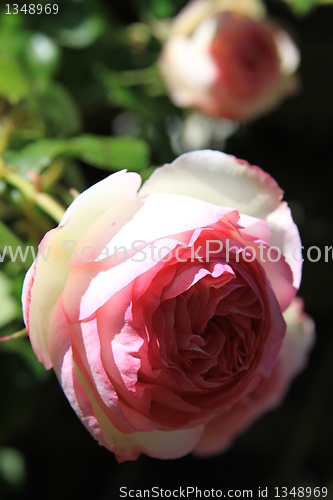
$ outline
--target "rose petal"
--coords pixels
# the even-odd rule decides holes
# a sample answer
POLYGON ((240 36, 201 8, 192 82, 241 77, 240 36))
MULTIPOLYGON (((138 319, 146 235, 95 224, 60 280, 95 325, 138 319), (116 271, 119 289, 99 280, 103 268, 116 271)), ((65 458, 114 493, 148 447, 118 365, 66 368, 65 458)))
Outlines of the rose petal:
POLYGON ((123 245, 130 249, 134 242, 143 241, 147 243, 169 236, 177 235, 213 224, 217 222, 230 211, 230 209, 222 208, 191 197, 163 193, 161 194, 151 194, 148 198, 143 198, 144 204, 140 210, 135 215, 117 234, 110 242, 110 246, 119 246, 123 245))
MULTIPOLYGON (((248 120, 261 115, 277 106, 283 98, 296 92, 299 87, 299 81, 295 73, 299 65, 299 51, 289 35, 271 22, 266 15, 264 4, 259 0, 195 0, 190 2, 173 21, 169 38, 165 44, 159 61, 162 74, 171 97, 175 104, 181 107, 193 107, 209 115, 235 120, 248 120), (277 71, 273 79, 267 80, 269 73, 266 63, 263 71, 256 74, 254 92, 246 98, 237 96, 234 91, 236 87, 225 78, 229 71, 235 56, 227 55, 220 72, 211 55, 211 50, 213 35, 224 34, 228 21, 223 26, 223 22, 231 12, 238 18, 255 22, 260 29, 265 27, 275 53, 277 71)), ((239 44, 229 41, 229 47, 236 48, 236 57, 241 67, 246 68, 243 64, 241 56, 237 57, 239 44)), ((240 78, 244 84, 251 79, 251 72, 248 78, 240 78)), ((272 62, 273 58, 269 56, 265 61, 272 62)))
POLYGON ((172 33, 173 35, 177 34, 186 36, 191 34, 201 22, 204 19, 215 15, 222 11, 231 11, 251 17, 255 19, 260 19, 264 17, 266 11, 263 3, 259 0, 213 0, 209 1, 205 0, 195 0, 188 3, 176 17, 173 22, 172 29, 172 33))
POLYGON ((189 244, 190 231, 216 223, 230 211, 192 198, 174 195, 153 195, 145 199, 143 205, 131 220, 123 226, 107 245, 110 255, 115 254, 115 248, 125 247, 129 249, 140 249, 140 244, 147 248, 135 255, 129 254, 127 259, 114 267, 106 262, 92 263, 74 270, 69 277, 64 292, 64 301, 67 317, 71 322, 87 318, 107 301, 112 295, 131 282, 137 277, 154 267, 161 258, 166 255, 180 243, 189 244), (153 251, 148 245, 155 241, 153 251), (174 238, 167 238, 168 234, 174 238))
POLYGON ((71 404, 80 417, 83 422, 97 440, 115 454, 118 461, 122 462, 126 460, 136 460, 141 453, 154 457, 167 459, 178 458, 185 455, 191 451, 198 441, 203 430, 203 425, 192 429, 169 431, 136 432, 129 434, 124 434, 115 428, 95 400, 89 388, 85 383, 78 370, 73 367, 70 352, 66 354, 62 371, 62 383, 67 396, 71 404))
POLYGON ((208 50, 209 44, 212 40, 216 27, 216 23, 209 19, 196 34, 196 36, 190 39, 180 36, 174 36, 165 44, 159 64, 160 69, 163 74, 169 90, 176 104, 183 107, 189 107, 202 98, 209 90, 218 76, 218 70, 208 50), (173 72, 168 71, 170 67, 174 68, 173 72), (201 67, 202 71, 198 72, 198 65, 201 67))
POLYGON ((66 264, 73 257, 70 251, 66 250, 69 241, 74 242, 74 246, 88 229, 105 210, 112 209, 115 219, 118 215, 123 217, 126 212, 127 203, 135 197, 141 181, 139 174, 122 172, 110 176, 93 186, 79 196, 68 208, 59 226, 46 234, 39 246, 39 253, 36 261, 27 275, 22 296, 23 308, 25 312, 24 317, 31 341, 37 356, 47 368, 51 367, 49 354, 46 348, 50 316, 70 274, 70 267, 66 264))
POLYGON ((293 273, 293 285, 297 290, 300 285, 302 273, 302 264, 301 241, 298 229, 292 218, 291 212, 288 205, 283 201, 275 211, 268 215, 267 221, 272 232, 270 240, 270 244, 279 248, 286 259, 293 273))
MULTIPOLYGON (((101 307, 114 295, 133 281, 137 277, 145 273, 158 264, 158 260, 152 260, 147 253, 147 258, 142 262, 138 260, 138 256, 131 258, 115 267, 107 267, 98 263, 87 264, 84 268, 79 268, 69 276, 66 286, 63 293, 66 315, 69 322, 73 322, 89 318, 93 313, 101 307)), ((169 238, 160 240, 155 244, 156 252, 160 252, 161 258, 168 254, 167 248, 170 250, 174 249, 180 242, 169 238)))
POLYGON ((275 36, 276 44, 280 58, 280 62, 281 72, 286 75, 290 75, 294 73, 298 69, 300 62, 300 52, 291 38, 288 33, 280 29, 276 28, 274 35, 275 36))
POLYGON ((274 179, 258 167, 250 165, 244 161, 218 151, 205 150, 183 154, 172 163, 157 169, 143 185, 139 192, 140 196, 145 196, 155 193, 165 193, 180 194, 208 202, 223 207, 231 207, 244 214, 264 219, 279 206, 283 193, 274 179))
POLYGON ((237 435, 247 429, 255 420, 268 411, 278 406, 284 398, 293 377, 301 371, 306 363, 309 351, 314 343, 314 324, 311 318, 303 313, 303 301, 296 297, 284 315, 287 325, 287 332, 280 355, 279 361, 274 370, 271 377, 267 379, 263 379, 257 389, 244 400, 233 406, 231 410, 217 417, 207 424, 201 438, 193 452, 198 456, 208 456, 225 451, 237 435))
POLYGON ((315 341, 315 325, 313 319, 303 312, 304 305, 303 301, 300 297, 296 297, 284 314, 284 318, 287 324, 287 334, 282 348, 281 355, 284 365, 284 373, 287 380, 289 381, 301 371, 303 370, 307 362, 308 355, 315 341))

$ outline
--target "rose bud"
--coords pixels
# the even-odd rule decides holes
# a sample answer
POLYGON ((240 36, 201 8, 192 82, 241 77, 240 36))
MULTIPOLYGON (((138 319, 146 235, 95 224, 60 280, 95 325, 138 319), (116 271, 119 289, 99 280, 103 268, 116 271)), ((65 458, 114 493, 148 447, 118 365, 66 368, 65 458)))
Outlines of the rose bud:
POLYGON ((141 453, 160 458, 178 458, 192 451, 199 455, 210 455, 225 449, 231 440, 261 414, 281 402, 293 377, 304 366, 313 338, 313 323, 303 314, 300 299, 294 299, 301 279, 300 237, 287 204, 282 201, 283 192, 270 176, 259 168, 220 152, 200 151, 182 155, 172 163, 156 170, 140 189, 141 177, 135 173, 117 172, 79 195, 68 209, 58 227, 48 232, 40 243, 38 257, 26 275, 22 294, 24 317, 34 351, 46 368, 53 368, 70 403, 82 422, 99 442, 115 453, 118 461, 135 460, 141 453))
POLYGON ((295 73, 299 64, 299 51, 288 34, 269 19, 265 14, 264 8, 258 0, 194 0, 188 4, 173 22, 169 39, 165 44, 160 57, 160 68, 172 101, 178 106, 184 108, 190 107, 195 108, 209 115, 236 120, 249 120, 269 111, 278 105, 283 98, 296 92, 300 83, 295 73))

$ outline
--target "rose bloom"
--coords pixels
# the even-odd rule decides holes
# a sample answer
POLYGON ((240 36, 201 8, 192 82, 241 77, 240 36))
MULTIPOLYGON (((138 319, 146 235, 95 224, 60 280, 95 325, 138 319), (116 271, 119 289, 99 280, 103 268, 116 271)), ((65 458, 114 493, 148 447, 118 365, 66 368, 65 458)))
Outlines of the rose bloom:
POLYGON ((299 64, 299 51, 288 34, 269 19, 260 0, 194 0, 188 4, 173 21, 170 36, 163 49, 160 59, 160 69, 172 100, 178 106, 195 108, 209 115, 236 120, 248 120, 264 113, 277 106, 283 98, 296 92, 299 86, 298 79, 295 73, 299 64))
POLYGON ((139 174, 122 171, 110 176, 81 194, 69 207, 58 227, 47 233, 40 244, 38 257, 27 274, 23 289, 24 317, 34 351, 46 368, 53 368, 70 403, 86 427, 100 443, 115 453, 118 461, 135 460, 141 453, 160 458, 177 458, 191 451, 202 456, 220 452, 255 419, 281 401, 292 379, 305 363, 313 338, 313 323, 303 312, 301 299, 294 299, 301 277, 301 256, 296 250, 300 244, 299 233, 277 183, 264 171, 232 156, 217 151, 198 151, 182 155, 172 163, 156 170, 139 190, 141 180, 139 174))

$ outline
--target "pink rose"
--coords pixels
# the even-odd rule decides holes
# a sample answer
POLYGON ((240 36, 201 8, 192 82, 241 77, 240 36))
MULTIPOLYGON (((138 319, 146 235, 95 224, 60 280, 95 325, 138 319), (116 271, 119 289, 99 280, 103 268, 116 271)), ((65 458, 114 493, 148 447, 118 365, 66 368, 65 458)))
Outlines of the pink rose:
POLYGON ((298 87, 298 80, 295 74, 299 64, 299 51, 287 33, 266 17, 263 5, 259 0, 194 0, 188 4, 178 16, 174 19, 170 36, 163 49, 160 61, 160 67, 172 100, 178 106, 196 108, 209 115, 237 120, 247 120, 266 112, 275 107, 285 97, 295 92, 298 87))
POLYGON ((286 203, 281 201, 283 193, 275 181, 259 168, 220 152, 201 151, 184 154, 174 162, 156 170, 139 190, 141 180, 139 174, 122 171, 112 175, 81 194, 68 209, 58 228, 47 233, 40 244, 38 257, 26 276, 23 291, 24 317, 34 351, 46 368, 53 367, 69 401, 83 423, 99 442, 114 452, 119 461, 134 460, 142 453, 161 458, 177 458, 193 450, 200 455, 208 455, 224 449, 228 442, 258 416, 281 400, 292 378, 305 362, 313 334, 312 324, 302 314, 300 303, 293 300, 301 278, 301 260, 294 250, 300 245, 299 234, 286 203))

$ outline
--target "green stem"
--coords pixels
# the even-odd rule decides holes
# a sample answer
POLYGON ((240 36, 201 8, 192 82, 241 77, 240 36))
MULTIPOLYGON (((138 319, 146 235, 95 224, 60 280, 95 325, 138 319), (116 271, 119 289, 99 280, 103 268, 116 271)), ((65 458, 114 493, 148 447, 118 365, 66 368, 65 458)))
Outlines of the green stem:
POLYGON ((117 79, 122 85, 127 86, 131 86, 144 85, 158 78, 158 71, 156 65, 151 66, 143 69, 123 71, 116 74, 115 75, 117 79))
POLYGON ((0 155, 1 155, 5 152, 13 127, 13 122, 10 120, 5 120, 2 124, 0 128, 0 155))
POLYGON ((21 192, 24 197, 33 202, 47 214, 57 222, 59 223, 65 211, 64 207, 46 193, 37 192, 34 188, 29 182, 19 175, 13 171, 5 170, 3 173, 3 177, 5 181, 13 186, 21 192))
POLYGON ((28 333, 26 328, 12 334, 6 336, 0 337, 0 342, 5 342, 11 340, 28 336, 28 333))

